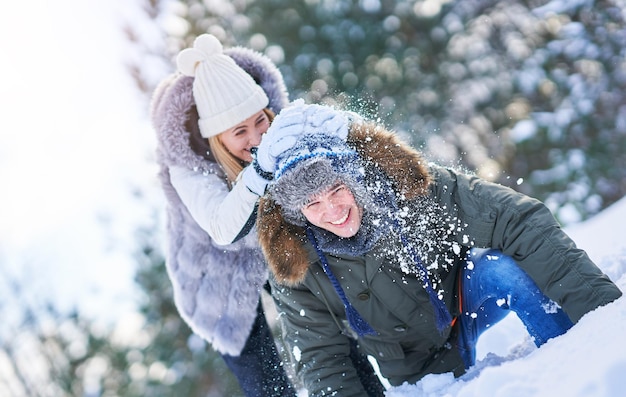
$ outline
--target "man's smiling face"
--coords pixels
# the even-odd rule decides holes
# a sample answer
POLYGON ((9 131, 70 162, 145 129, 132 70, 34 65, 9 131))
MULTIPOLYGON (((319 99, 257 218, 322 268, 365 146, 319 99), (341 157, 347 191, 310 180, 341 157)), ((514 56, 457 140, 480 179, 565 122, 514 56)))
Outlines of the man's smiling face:
POLYGON ((359 230, 362 218, 362 210, 357 204, 351 191, 344 184, 339 183, 313 197, 301 210, 303 214, 310 223, 316 226, 331 232, 340 237, 348 238, 354 236, 359 230))

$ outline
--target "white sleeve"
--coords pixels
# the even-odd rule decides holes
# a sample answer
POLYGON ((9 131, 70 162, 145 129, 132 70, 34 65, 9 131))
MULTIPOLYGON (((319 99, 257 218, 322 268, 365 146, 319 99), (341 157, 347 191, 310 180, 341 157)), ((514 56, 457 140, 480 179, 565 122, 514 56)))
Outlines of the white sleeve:
POLYGON ((233 243, 237 238, 241 237, 242 231, 248 232, 254 221, 254 210, 259 196, 252 192, 242 183, 237 184, 229 191, 226 182, 214 173, 206 175, 183 167, 175 166, 169 168, 171 182, 185 206, 199 226, 203 228, 218 245, 225 245, 233 243))

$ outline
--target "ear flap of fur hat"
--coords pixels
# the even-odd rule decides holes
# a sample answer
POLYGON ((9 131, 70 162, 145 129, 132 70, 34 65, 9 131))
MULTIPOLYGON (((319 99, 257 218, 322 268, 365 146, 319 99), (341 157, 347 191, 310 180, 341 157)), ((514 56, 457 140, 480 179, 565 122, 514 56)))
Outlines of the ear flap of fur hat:
POLYGON ((306 240, 306 234, 303 228, 286 222, 283 218, 281 208, 267 195, 260 199, 257 220, 257 229, 261 248, 273 275, 279 283, 287 285, 295 285, 303 280, 309 265, 306 252, 303 246, 306 240))

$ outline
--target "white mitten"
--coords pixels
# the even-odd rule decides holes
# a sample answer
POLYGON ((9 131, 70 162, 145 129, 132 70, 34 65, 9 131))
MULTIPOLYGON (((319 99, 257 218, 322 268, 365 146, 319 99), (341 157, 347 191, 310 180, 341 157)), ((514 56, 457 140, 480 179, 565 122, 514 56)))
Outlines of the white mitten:
POLYGON ((265 134, 263 136, 261 142, 256 151, 253 166, 260 175, 269 180, 273 179, 273 174, 276 168, 276 159, 280 154, 289 149, 296 143, 300 134, 294 134, 295 130, 285 131, 276 131, 279 133, 285 132, 288 134, 277 136, 279 134, 270 134, 270 130, 265 134))
POLYGON ((253 166, 248 166, 243 170, 240 178, 240 182, 244 184, 250 191, 260 196, 264 195, 268 184, 271 180, 261 176, 253 166))
POLYGON ((301 99, 295 101, 289 106, 282 110, 273 123, 274 129, 282 131, 277 135, 297 135, 321 132, 331 135, 336 135, 345 140, 348 134, 348 129, 351 118, 348 118, 348 113, 328 106, 312 104, 308 105, 301 99))
POLYGON ((285 108, 277 115, 261 142, 257 150, 255 159, 256 163, 255 168, 259 168, 265 172, 274 174, 276 167, 276 159, 279 155, 293 146, 301 136, 308 134, 323 133, 338 136, 343 140, 347 138, 350 122, 354 121, 354 117, 349 117, 346 112, 322 105, 306 105, 303 100, 296 100, 289 106, 285 108))

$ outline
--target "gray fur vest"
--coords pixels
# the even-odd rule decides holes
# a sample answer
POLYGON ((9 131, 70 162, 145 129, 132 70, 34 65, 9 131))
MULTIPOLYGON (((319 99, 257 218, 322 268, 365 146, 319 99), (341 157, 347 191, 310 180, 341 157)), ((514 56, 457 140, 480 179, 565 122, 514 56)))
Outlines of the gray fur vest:
MULTIPOLYGON (((209 342, 219 353, 238 356, 245 344, 257 313, 261 289, 267 278, 267 268, 260 250, 255 229, 246 237, 230 245, 222 246, 216 245, 210 237, 193 219, 170 182, 169 166, 182 166, 206 174, 217 174, 227 184, 225 175, 217 163, 195 153, 190 145, 191 129, 198 117, 192 92, 193 78, 175 73, 161 83, 154 93, 151 106, 151 117, 157 136, 157 160, 159 164, 159 177, 167 203, 167 247, 166 268, 173 287, 175 304, 181 316, 194 332, 209 342)), ((288 96, 281 74, 269 59, 257 52, 241 47, 224 50, 262 87, 268 96, 270 109, 277 113, 288 103, 288 96)))

